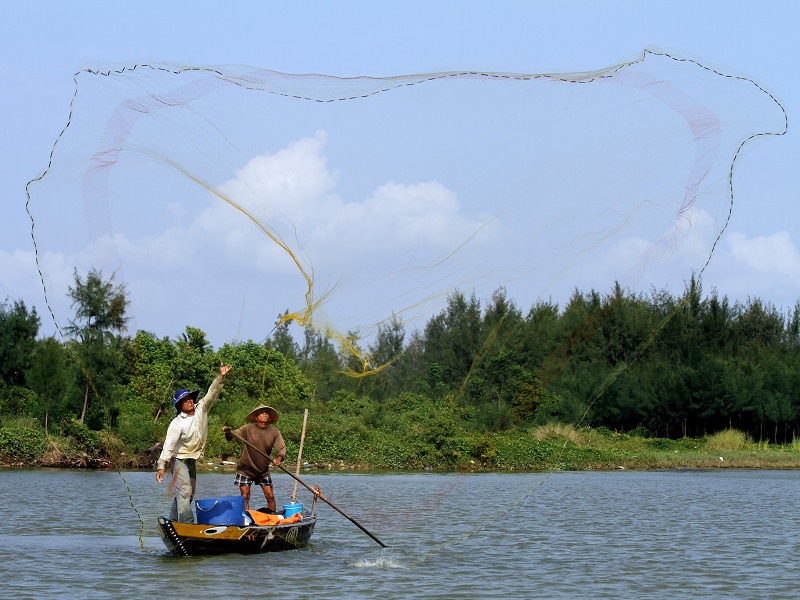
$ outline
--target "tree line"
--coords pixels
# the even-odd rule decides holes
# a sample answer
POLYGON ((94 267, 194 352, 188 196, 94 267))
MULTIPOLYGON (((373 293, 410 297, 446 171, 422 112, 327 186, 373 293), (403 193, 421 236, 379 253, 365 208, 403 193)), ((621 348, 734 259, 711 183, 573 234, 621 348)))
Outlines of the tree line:
POLYGON ((384 422, 379 411, 428 404, 432 415, 445 409, 467 430, 478 433, 513 431, 553 422, 668 438, 697 437, 736 427, 758 440, 786 443, 797 437, 800 412, 800 302, 787 315, 758 298, 735 304, 713 292, 706 298, 698 281, 693 277, 680 297, 656 289, 646 295, 629 293, 616 283, 609 293, 575 291, 563 307, 550 301, 537 301, 525 314, 501 287, 484 304, 475 296, 453 291, 441 312, 432 316, 422 329, 408 333, 399 316, 384 324, 365 348, 358 347, 358 332, 350 332, 346 346, 358 350, 358 360, 322 332, 304 328, 301 342, 292 337, 289 322, 280 324, 266 342, 231 343, 214 350, 203 331, 189 325, 176 340, 143 331, 126 333, 128 304, 125 285, 94 270, 83 276, 76 271, 68 293, 75 316, 62 330, 63 338, 39 338, 40 316, 21 300, 0 302, 0 426, 26 418, 48 433, 69 434, 90 440, 92 431, 110 433, 131 451, 141 452, 158 442, 174 413, 170 395, 179 387, 205 389, 222 360, 235 366, 224 393, 228 402, 220 419, 238 424, 257 402, 269 403, 282 411, 300 411, 311 403, 351 417, 355 428, 384 422), (363 378, 347 375, 365 368, 376 372, 363 378), (358 411, 368 405, 371 418, 358 411))

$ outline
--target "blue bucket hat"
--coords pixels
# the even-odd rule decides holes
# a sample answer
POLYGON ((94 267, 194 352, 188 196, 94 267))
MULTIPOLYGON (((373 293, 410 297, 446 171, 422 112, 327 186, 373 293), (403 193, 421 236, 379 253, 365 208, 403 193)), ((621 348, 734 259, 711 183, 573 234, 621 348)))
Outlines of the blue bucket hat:
POLYGON ((200 390, 196 390, 190 391, 184 388, 181 388, 176 391, 173 397, 173 402, 176 412, 176 414, 180 414, 181 410, 181 402, 188 397, 190 397, 196 402, 200 392, 200 390))

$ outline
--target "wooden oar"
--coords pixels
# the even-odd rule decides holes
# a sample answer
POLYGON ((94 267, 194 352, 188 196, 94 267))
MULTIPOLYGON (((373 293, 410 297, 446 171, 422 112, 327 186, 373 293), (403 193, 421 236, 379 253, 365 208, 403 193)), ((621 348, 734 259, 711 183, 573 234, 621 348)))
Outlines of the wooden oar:
POLYGON ((386 545, 349 515, 339 508, 322 494, 318 488, 313 488, 301 479, 279 464, 275 464, 269 455, 247 440, 246 440, 231 430, 231 435, 244 443, 251 449, 264 457, 273 465, 277 467, 286 473, 346 518, 354 524, 382 547, 387 547, 386 545))

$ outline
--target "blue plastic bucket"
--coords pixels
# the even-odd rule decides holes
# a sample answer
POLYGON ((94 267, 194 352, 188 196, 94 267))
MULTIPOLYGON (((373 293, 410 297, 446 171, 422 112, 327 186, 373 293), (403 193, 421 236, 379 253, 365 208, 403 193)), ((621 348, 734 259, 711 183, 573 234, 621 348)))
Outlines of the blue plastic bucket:
POLYGON ((236 525, 243 526, 246 524, 245 507, 245 500, 243 496, 228 496, 230 497, 211 498, 196 500, 197 524, 224 525, 236 525))
POLYGON ((295 514, 302 512, 303 508, 303 503, 291 503, 289 504, 283 504, 284 514, 284 518, 288 518, 295 514))

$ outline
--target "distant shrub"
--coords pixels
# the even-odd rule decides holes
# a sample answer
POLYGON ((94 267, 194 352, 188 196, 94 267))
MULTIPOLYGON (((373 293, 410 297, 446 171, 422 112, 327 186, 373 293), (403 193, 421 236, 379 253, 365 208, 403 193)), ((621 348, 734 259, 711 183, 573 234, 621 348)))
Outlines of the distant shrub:
POLYGON ((38 397, 35 392, 27 388, 19 386, 13 386, 7 387, 3 386, 0 390, 0 414, 16 416, 34 416, 39 414, 39 408, 40 402, 38 397))
POLYGON ((629 432, 630 436, 638 437, 647 439, 653 437, 653 435, 649 429, 641 425, 640 425, 635 428, 629 432))
POLYGON ((126 448, 125 442, 109 430, 104 430, 97 433, 100 443, 100 449, 102 450, 102 454, 116 458, 125 454, 126 448))
POLYGON ((599 435, 607 438, 611 438, 615 436, 615 432, 608 428, 609 427, 602 426, 595 428, 595 432, 599 435))
POLYGON ((42 455, 46 449, 46 436, 42 427, 24 421, 8 423, 0 428, 0 455, 3 459, 33 461, 42 455))
POLYGON ((99 434, 95 431, 91 430, 87 425, 76 418, 72 417, 63 422, 62 427, 62 434, 71 438, 81 450, 92 456, 96 454, 100 448, 101 444, 101 440, 99 434))
POLYGON ((676 442, 667 438, 656 438, 654 439, 649 439, 646 447, 653 450, 665 451, 672 450, 676 447, 676 442))
POLYGON ((163 439, 163 430, 165 425, 154 420, 148 412, 129 403, 122 406, 117 423, 116 434, 132 453, 142 452, 151 447, 154 443, 163 439))
POLYGON ((581 432, 577 431, 574 425, 552 422, 535 428, 531 434, 534 439, 538 440, 567 441, 571 442, 579 446, 584 444, 585 440, 581 432))
POLYGON ((743 432, 733 429, 728 429, 714 434, 706 438, 706 449, 716 451, 732 451, 745 449, 751 442, 749 436, 743 432))
POLYGON ((556 467, 559 459, 563 454, 563 443, 559 443, 552 440, 537 440, 530 437, 524 437, 517 435, 505 433, 501 434, 486 434, 496 451, 492 459, 492 467, 502 469, 544 469, 556 467))

